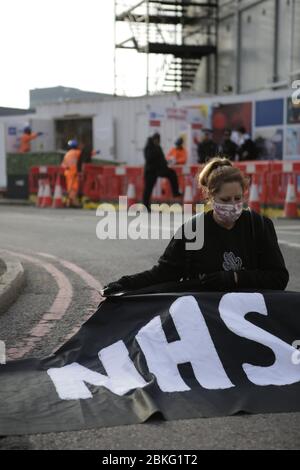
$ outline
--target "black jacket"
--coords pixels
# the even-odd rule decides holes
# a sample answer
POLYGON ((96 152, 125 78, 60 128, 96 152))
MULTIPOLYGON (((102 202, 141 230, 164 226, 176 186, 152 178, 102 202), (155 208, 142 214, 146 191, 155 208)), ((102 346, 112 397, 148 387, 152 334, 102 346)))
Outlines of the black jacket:
POLYGON ((253 140, 249 138, 241 145, 238 151, 240 161, 255 160, 257 160, 259 155, 258 154, 258 150, 257 146, 253 140))
MULTIPOLYGON (((236 271, 238 276, 237 289, 284 290, 288 284, 289 276, 282 254, 279 247, 273 223, 270 218, 262 217, 257 214, 248 210, 244 210, 234 227, 230 230, 225 229, 214 221, 211 210, 204 215, 204 244, 202 248, 196 251, 185 250, 186 238, 178 239, 172 238, 163 254, 158 260, 158 264, 149 270, 129 276, 124 276, 117 281, 123 286, 125 290, 137 289, 156 284, 187 279, 199 279, 199 275, 222 271, 236 271)), ((195 217, 203 217, 202 214, 195 217)), ((193 218, 193 222, 197 219, 193 218)))
POLYGON ((230 139, 225 139, 221 145, 220 144, 219 152, 223 155, 231 160, 235 160, 235 156, 238 152, 238 148, 237 144, 230 139))
POLYGON ((210 159, 216 156, 218 152, 218 146, 212 140, 208 140, 202 142, 198 144, 197 150, 198 156, 198 163, 204 163, 210 159))
POLYGON ((153 143, 151 139, 149 139, 144 149, 145 166, 145 170, 147 171, 154 172, 154 173, 164 169, 168 166, 167 160, 166 160, 162 149, 160 145, 157 145, 153 143))
POLYGON ((77 167, 78 172, 81 172, 82 170, 82 165, 86 163, 91 163, 92 159, 93 150, 91 145, 86 145, 82 150, 80 156, 78 160, 77 167))

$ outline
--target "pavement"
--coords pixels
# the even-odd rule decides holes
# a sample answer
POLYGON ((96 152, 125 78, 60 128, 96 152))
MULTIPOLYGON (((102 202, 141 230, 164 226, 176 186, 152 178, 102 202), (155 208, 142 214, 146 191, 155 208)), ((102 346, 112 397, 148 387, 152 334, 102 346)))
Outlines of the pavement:
POLYGON ((1 198, 0 196, 0 206, 30 206, 34 204, 28 199, 15 199, 1 198))
MULTIPOLYGON (((1 259, 4 253, 21 263, 26 275, 26 284, 16 300, 0 317, 0 340, 6 341, 9 359, 32 356, 45 357, 49 355, 78 330, 83 321, 94 312, 99 302, 101 286, 125 274, 141 271, 150 267, 155 263, 168 242, 168 238, 156 240, 98 240, 96 231, 99 220, 94 211, 40 209, 23 206, 0 206, 1 229, 0 234, 1 259)), ((169 422, 153 419, 143 424, 72 432, 14 436, 0 439, 0 449, 172 449, 298 449, 300 445, 300 413, 283 414, 243 415, 222 418, 183 420, 169 422)), ((300 292, 300 220, 282 220, 275 220, 275 226, 290 275, 288 290, 300 292)), ((160 234, 168 237, 168 226, 164 225, 160 234)))
POLYGON ((12 256, 7 253, 0 250, 0 313, 5 312, 10 305, 15 301, 22 291, 23 287, 25 283, 25 274, 24 269, 20 261, 16 257, 12 256))
POLYGON ((0 276, 2 276, 6 270, 6 266, 5 262, 0 259, 0 276))

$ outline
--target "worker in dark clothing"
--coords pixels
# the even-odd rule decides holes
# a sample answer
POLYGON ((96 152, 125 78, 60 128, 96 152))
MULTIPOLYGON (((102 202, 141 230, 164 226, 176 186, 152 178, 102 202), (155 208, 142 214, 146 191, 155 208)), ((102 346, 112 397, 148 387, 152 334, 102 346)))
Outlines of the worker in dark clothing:
POLYGON ((199 217, 204 217, 204 242, 202 248, 192 250, 186 242, 185 231, 180 228, 180 236, 174 236, 156 265, 152 269, 136 274, 121 277, 118 281, 107 284, 102 293, 104 297, 126 290, 133 290, 162 283, 190 279, 199 291, 219 291, 223 292, 240 291, 244 289, 265 290, 285 290, 289 279, 289 275, 280 249, 272 220, 247 209, 243 209, 244 203, 244 195, 248 185, 248 181, 238 168, 232 166, 231 162, 227 159, 216 157, 206 164, 199 176, 199 184, 206 190, 208 198, 212 206, 212 210, 198 214, 185 223, 193 223, 199 217))
POLYGON ((81 146, 81 153, 78 162, 77 168, 79 173, 82 171, 82 165, 87 163, 91 163, 94 156, 100 154, 100 150, 93 150, 92 145, 88 144, 81 146))
POLYGON ((238 130, 240 143, 238 151, 239 159, 241 161, 252 160, 256 160, 258 157, 258 149, 255 143, 251 138, 244 127, 240 127, 238 130))
POLYGON ((145 163, 144 172, 144 180, 145 184, 143 198, 143 203, 147 210, 150 210, 150 200, 152 192, 158 177, 163 177, 168 179, 171 185, 172 191, 174 197, 179 197, 183 195, 179 191, 178 181, 176 172, 172 169, 168 167, 168 163, 165 157, 162 149, 160 145, 160 134, 156 133, 151 137, 148 140, 144 150, 145 163))
POLYGON ((198 145, 197 149, 198 157, 198 163, 204 163, 210 159, 216 156, 218 152, 218 148, 216 143, 212 140, 212 130, 208 129, 203 129, 204 135, 202 140, 198 145))
POLYGON ((238 145, 234 142, 231 139, 231 130, 227 128, 224 132, 224 138, 222 143, 219 148, 219 153, 223 156, 228 158, 229 160, 234 161, 236 156, 238 152, 238 145))

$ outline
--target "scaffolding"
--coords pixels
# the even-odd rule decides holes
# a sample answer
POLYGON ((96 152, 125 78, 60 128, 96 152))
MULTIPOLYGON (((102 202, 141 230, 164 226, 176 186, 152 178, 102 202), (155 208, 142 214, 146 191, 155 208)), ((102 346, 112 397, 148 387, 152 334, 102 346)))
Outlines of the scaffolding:
POLYGON ((177 92, 192 90, 201 61, 206 57, 208 61, 214 56, 213 65, 207 66, 209 76, 205 78, 214 84, 217 90, 217 48, 218 16, 218 1, 182 0, 142 0, 138 2, 134 1, 115 0, 115 94, 117 94, 118 69, 117 50, 134 50, 138 53, 143 54, 146 59, 145 82, 145 88, 146 94, 162 92, 177 92), (118 32, 127 24, 127 36, 120 41, 118 32), (155 58, 154 65, 150 63, 151 58, 155 58))

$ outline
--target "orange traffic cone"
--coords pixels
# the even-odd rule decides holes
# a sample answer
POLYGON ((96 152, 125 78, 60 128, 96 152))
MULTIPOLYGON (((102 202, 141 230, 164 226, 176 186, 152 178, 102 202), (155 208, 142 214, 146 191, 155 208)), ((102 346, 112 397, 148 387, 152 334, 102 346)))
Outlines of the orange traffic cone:
POLYGON ((52 205, 52 199, 51 192, 50 183, 49 179, 46 179, 44 185, 44 191, 42 199, 41 206, 42 208, 51 207, 52 205))
POLYGON ((258 187, 258 176, 254 174, 252 180, 250 190, 249 202, 248 204, 249 208, 253 210, 258 213, 262 212, 261 211, 259 194, 258 187))
POLYGON ((43 198, 44 192, 45 187, 44 180, 40 179, 38 182, 38 190, 36 204, 37 207, 41 207, 43 198))
POLYGON ((292 174, 289 178, 289 179, 286 196, 284 210, 284 215, 285 217, 294 218, 298 217, 297 203, 296 199, 296 195, 295 184, 292 174))
POLYGON ((53 202, 52 207, 55 208, 62 208, 64 207, 62 191, 60 176, 58 173, 57 177, 54 192, 53 198, 53 202))
POLYGON ((129 183, 128 185, 127 196, 127 201, 128 207, 136 203, 136 193, 135 186, 133 183, 129 183))

